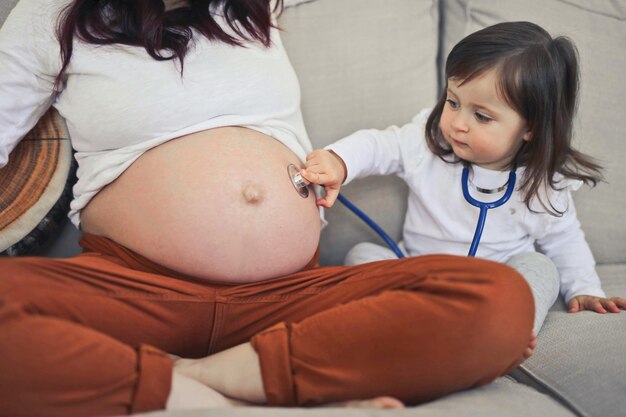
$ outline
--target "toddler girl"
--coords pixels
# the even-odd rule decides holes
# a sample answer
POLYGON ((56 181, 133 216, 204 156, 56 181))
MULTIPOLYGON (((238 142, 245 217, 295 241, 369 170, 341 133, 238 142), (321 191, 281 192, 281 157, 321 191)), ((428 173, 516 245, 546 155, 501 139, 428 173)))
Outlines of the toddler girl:
MULTIPOLYGON (((529 22, 508 22, 494 25, 467 36, 453 48, 446 61, 446 85, 435 107, 421 112, 403 127, 392 126, 385 130, 361 130, 321 150, 310 153, 302 176, 311 182, 325 185, 326 195, 317 204, 332 207, 342 184, 371 175, 395 174, 405 180, 409 188, 408 209, 404 223, 402 249, 410 256, 432 253, 466 254, 474 236, 479 209, 467 202, 462 193, 462 170, 469 168, 468 190, 473 198, 484 202, 499 200, 506 193, 510 171, 516 171, 518 180, 510 200, 502 206, 489 210, 477 256, 508 263, 519 270, 529 282, 535 296, 536 312, 534 331, 538 332, 548 310, 558 296, 559 286, 571 312, 586 310, 617 313, 626 306, 624 298, 606 298, 595 270, 595 261, 577 219, 571 193, 584 183, 595 185, 600 179, 600 167, 589 157, 572 148, 571 142, 578 87, 578 64, 575 46, 565 37, 553 38, 541 27, 529 22)), ((371 243, 360 243, 347 254, 346 263, 355 264, 396 257, 392 251, 371 243)))

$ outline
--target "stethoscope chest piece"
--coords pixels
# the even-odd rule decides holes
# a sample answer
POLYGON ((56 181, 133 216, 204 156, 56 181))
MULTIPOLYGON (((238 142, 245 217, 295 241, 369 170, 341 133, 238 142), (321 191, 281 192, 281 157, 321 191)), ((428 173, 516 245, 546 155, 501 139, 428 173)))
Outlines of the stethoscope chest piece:
POLYGON ((299 169, 295 165, 290 163, 287 167, 288 174, 291 182, 294 187, 300 196, 304 198, 308 198, 309 194, 308 183, 302 176, 299 169))

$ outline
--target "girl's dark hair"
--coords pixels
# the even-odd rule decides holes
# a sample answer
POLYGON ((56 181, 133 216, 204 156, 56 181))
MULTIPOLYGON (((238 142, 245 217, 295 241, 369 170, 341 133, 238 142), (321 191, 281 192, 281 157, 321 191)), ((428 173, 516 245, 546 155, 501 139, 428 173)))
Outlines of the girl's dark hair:
POLYGON ((57 28, 57 36, 60 41, 62 65, 61 70, 56 79, 56 87, 59 88, 72 55, 74 37, 88 43, 99 45, 118 44, 143 47, 150 56, 156 60, 167 60, 176 59, 180 61, 182 74, 184 59, 193 36, 193 28, 208 39, 242 47, 244 41, 257 41, 269 48, 270 43, 270 30, 274 27, 271 16, 273 12, 282 10, 284 0, 277 0, 274 9, 271 10, 270 0, 188 0, 186 6, 173 9, 166 12, 163 0, 73 0, 63 11, 59 17, 57 28), (216 21, 209 10, 216 6, 220 7, 232 34, 227 33, 216 21))
MULTIPOLYGON (((495 70, 499 76, 498 93, 527 123, 530 133, 530 140, 524 143, 513 160, 511 168, 522 165, 526 169, 520 187, 524 196, 524 201, 529 209, 532 198, 537 197, 541 205, 550 213, 557 216, 563 214, 550 202, 541 201, 541 187, 550 187, 556 191, 560 188, 555 177, 556 172, 567 178, 581 180, 587 184, 595 185, 602 179, 599 165, 590 157, 572 148, 573 120, 576 111, 579 76, 577 50, 571 41, 564 37, 553 38, 538 25, 527 22, 505 22, 488 27, 467 36, 454 47, 447 58, 445 69, 445 85, 438 101, 428 119, 426 126, 426 140, 430 149, 445 161, 450 162, 447 157, 454 152, 444 138, 439 128, 440 119, 446 102, 448 82, 451 78, 464 83, 480 76, 489 70, 495 70)), ((452 159, 453 164, 461 161, 452 159)))

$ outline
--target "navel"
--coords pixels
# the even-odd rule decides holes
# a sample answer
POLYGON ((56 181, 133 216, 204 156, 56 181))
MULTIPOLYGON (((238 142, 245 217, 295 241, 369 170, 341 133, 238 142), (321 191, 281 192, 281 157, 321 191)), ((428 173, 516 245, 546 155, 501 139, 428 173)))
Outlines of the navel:
POLYGON ((264 197, 263 188, 259 184, 250 182, 245 184, 242 190, 242 194, 244 201, 248 204, 254 205, 258 204, 262 202, 264 197))

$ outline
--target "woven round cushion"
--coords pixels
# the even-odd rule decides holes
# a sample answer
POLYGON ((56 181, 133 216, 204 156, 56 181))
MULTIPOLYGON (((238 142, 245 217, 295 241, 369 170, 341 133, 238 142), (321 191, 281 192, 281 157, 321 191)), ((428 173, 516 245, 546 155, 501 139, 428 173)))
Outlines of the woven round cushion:
POLYGON ((55 109, 51 108, 10 154, 8 164, 0 169, 0 254, 13 256, 31 254, 56 233, 65 221, 72 195, 71 188, 75 180, 76 166, 65 122, 55 109))

